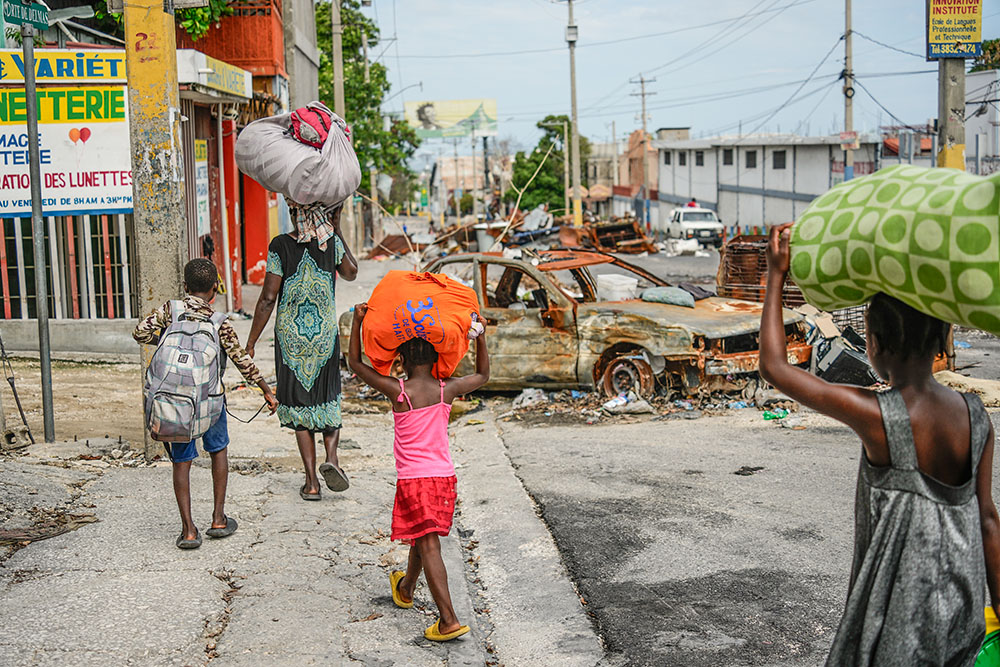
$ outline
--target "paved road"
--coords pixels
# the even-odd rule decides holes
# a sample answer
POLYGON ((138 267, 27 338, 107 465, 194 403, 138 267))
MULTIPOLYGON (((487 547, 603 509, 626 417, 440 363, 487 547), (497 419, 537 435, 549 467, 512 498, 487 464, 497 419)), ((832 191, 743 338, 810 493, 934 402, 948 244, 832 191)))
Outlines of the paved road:
POLYGON ((631 665, 821 665, 838 622, 846 592, 853 535, 852 509, 860 443, 848 430, 815 413, 805 416, 806 431, 785 430, 763 421, 757 410, 744 410, 725 417, 556 428, 527 428, 514 422, 501 423, 503 443, 526 489, 534 498, 613 658, 631 665), (748 475, 733 474, 745 467, 758 470, 748 475))

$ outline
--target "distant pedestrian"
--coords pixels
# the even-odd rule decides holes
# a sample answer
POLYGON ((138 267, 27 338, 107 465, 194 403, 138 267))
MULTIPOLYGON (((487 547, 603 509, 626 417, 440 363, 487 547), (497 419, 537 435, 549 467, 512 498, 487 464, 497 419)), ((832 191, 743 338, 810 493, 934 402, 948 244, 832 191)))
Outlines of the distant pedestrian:
POLYGON ((700 206, 694 197, 692 197, 692 198, 686 205, 686 207, 693 208, 697 208, 700 206))
POLYGON ((435 641, 447 641, 469 633, 469 627, 460 623, 452 605, 439 537, 448 535, 452 524, 456 495, 456 477, 449 450, 448 424, 452 401, 483 386, 489 380, 489 362, 484 333, 477 336, 476 373, 467 376, 438 381, 431 373, 439 357, 433 346, 421 338, 409 339, 398 348, 406 380, 382 375, 361 360, 361 326, 367 312, 367 303, 355 306, 348 359, 351 369, 365 382, 390 399, 395 423, 394 453, 397 472, 396 492, 392 518, 391 538, 411 544, 406 572, 394 571, 389 575, 393 602, 401 608, 411 608, 417 580, 422 569, 439 612, 439 619, 425 631, 425 638, 435 641))
MULTIPOLYGON (((166 302, 138 323, 132 336, 139 344, 158 344, 162 335, 175 320, 192 320, 217 324, 218 344, 249 384, 258 385, 273 415, 278 404, 270 388, 245 350, 241 347, 236 332, 223 315, 217 314, 211 305, 218 291, 219 277, 215 265, 206 258, 190 260, 184 270, 184 289, 187 294, 183 301, 166 302)), ((237 521, 224 513, 224 506, 228 475, 228 461, 227 448, 229 441, 224 397, 221 413, 202 436, 202 447, 211 455, 214 499, 214 508, 211 526, 206 532, 210 537, 218 538, 230 536, 237 528, 237 521)), ((202 545, 202 538, 192 519, 190 488, 190 467, 197 454, 196 439, 189 442, 163 443, 173 466, 173 486, 182 522, 182 531, 175 543, 180 549, 193 549, 202 545)), ((224 370, 224 360, 219 371, 220 378, 224 370)))
POLYGON ((305 482, 298 492, 303 501, 320 501, 321 495, 316 465, 316 434, 322 434, 326 459, 318 469, 329 489, 340 492, 349 489, 349 479, 339 464, 337 452, 342 424, 341 405, 340 350, 335 295, 337 276, 353 282, 358 272, 357 262, 342 237, 340 226, 341 206, 331 213, 325 209, 290 206, 293 231, 275 237, 269 245, 264 284, 256 305, 247 347, 251 358, 255 353, 255 347, 276 305, 278 310, 274 327, 278 414, 281 425, 294 430, 305 473, 305 482))
POLYGON ((768 279, 761 330, 760 373, 765 379, 790 397, 853 428, 863 443, 856 496, 854 560, 845 610, 826 665, 973 665, 985 636, 984 591, 989 588, 993 609, 1000 609, 1000 521, 992 497, 994 429, 980 399, 974 394, 962 395, 936 382, 932 374, 935 356, 944 351, 950 326, 882 293, 873 298, 867 312, 867 353, 876 371, 891 387, 880 394, 855 386, 831 384, 787 362, 781 293, 790 266, 789 225, 772 228, 767 251, 768 279))

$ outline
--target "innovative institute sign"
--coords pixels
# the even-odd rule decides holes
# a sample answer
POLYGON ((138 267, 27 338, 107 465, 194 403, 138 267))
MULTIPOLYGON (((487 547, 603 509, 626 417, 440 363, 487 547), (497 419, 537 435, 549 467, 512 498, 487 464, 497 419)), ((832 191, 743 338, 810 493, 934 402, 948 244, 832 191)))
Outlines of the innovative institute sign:
POLYGON ((950 58, 974 58, 982 55, 982 0, 928 0, 927 11, 927 59, 950 58))

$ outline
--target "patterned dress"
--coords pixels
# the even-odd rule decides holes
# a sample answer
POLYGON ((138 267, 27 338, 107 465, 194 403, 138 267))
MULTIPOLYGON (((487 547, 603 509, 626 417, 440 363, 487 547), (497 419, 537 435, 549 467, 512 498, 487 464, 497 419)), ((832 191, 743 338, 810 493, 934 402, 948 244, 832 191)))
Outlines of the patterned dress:
POLYGON ((336 272, 345 252, 339 236, 323 252, 315 238, 308 243, 300 243, 287 233, 272 239, 269 247, 266 271, 282 278, 278 296, 275 330, 275 360, 277 375, 278 416, 282 426, 299 430, 327 432, 341 428, 341 387, 339 361, 340 355, 335 297, 336 272))

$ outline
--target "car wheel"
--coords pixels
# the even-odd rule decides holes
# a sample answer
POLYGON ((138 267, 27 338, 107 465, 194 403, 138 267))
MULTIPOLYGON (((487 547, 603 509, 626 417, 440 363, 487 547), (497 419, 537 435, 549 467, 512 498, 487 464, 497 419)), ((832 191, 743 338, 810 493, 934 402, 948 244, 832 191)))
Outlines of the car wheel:
POLYGON ((643 359, 632 355, 616 357, 609 362, 603 371, 601 387, 608 398, 632 391, 642 397, 648 397, 652 395, 654 387, 654 376, 650 365, 643 359))

